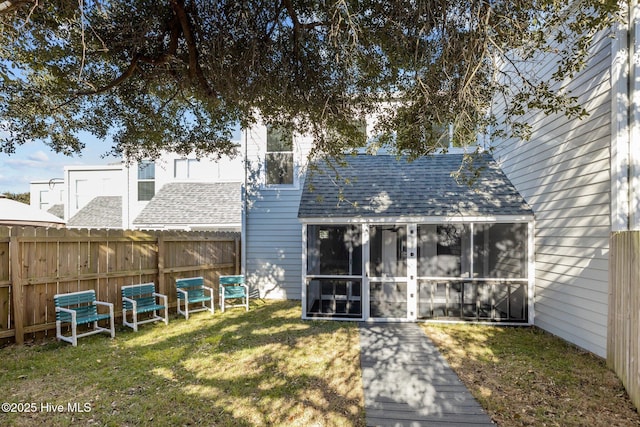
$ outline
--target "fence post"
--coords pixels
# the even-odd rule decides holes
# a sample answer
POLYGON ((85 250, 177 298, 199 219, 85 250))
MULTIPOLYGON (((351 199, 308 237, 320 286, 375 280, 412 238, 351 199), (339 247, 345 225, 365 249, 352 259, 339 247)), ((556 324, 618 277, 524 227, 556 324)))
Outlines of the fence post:
POLYGON ((240 258, 241 257, 240 252, 240 239, 236 237, 234 240, 235 240, 235 251, 234 255, 235 271, 235 275, 239 275, 241 271, 241 267, 240 258))
POLYGON ((157 247, 158 253, 157 257, 158 271, 158 291, 159 293, 167 295, 166 283, 165 278, 164 270, 165 266, 165 243, 164 234, 161 232, 159 232, 157 238, 157 247))
POLYGON ((24 344, 24 294, 22 272, 22 264, 20 254, 20 243, 17 236, 12 235, 9 242, 10 262, 10 278, 12 285, 13 318, 14 322, 15 338, 16 344, 24 344))

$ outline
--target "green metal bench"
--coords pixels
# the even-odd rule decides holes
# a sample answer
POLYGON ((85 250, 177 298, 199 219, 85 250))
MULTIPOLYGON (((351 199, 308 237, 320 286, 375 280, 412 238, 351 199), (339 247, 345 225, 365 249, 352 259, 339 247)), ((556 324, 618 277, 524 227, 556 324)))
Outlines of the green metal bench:
POLYGON ((227 276, 220 276, 219 283, 219 302, 222 312, 224 312, 226 307, 245 307, 247 312, 249 309, 249 290, 243 275, 231 275, 227 276), (240 300, 240 303, 232 304, 228 304, 226 300, 240 300))
POLYGON ((190 312, 196 312, 208 310, 213 314, 214 312, 214 292, 212 288, 204 286, 204 281, 203 277, 194 277, 188 278, 176 279, 176 287, 178 300, 177 303, 177 309, 178 313, 184 315, 187 320, 190 312), (201 307, 189 310, 189 304, 201 302, 201 307), (184 305, 184 311, 181 307, 181 301, 184 305), (210 306, 205 305, 208 300, 210 304, 210 306))
POLYGON ((168 325, 168 299, 166 295, 155 292, 155 283, 148 283, 125 286, 121 288, 123 307, 123 324, 130 327, 136 332, 138 329, 138 325, 161 320, 168 325), (142 321, 138 320, 138 314, 153 312, 151 317, 142 321), (132 322, 129 322, 127 318, 127 312, 131 312, 132 322), (157 314, 161 309, 164 313, 164 317, 157 314), (162 303, 158 303, 160 299, 162 303))
POLYGON ((96 301, 95 290, 86 290, 77 292, 54 295, 54 300, 56 316, 56 338, 70 343, 76 347, 78 338, 103 332, 111 334, 112 339, 115 335, 114 320, 114 309, 112 303, 96 301), (86 332, 79 334, 77 332, 77 325, 93 323, 93 328, 86 332), (70 323, 71 327, 71 336, 66 336, 62 334, 62 323, 70 323), (99 320, 110 320, 110 328, 103 328, 98 325, 99 320), (109 308, 109 313, 98 313, 97 306, 99 305, 105 306, 109 308))

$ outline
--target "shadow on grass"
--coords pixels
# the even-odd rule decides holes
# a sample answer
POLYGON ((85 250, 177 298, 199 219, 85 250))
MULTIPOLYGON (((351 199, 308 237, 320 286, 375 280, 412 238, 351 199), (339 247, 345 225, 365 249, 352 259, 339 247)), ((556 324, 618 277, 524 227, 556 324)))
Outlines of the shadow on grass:
POLYGON ((89 403, 92 411, 84 413, 70 411, 54 414, 37 411, 28 414, 0 413, 0 425, 68 425, 77 423, 107 425, 308 425, 316 423, 324 425, 364 425, 364 420, 357 325, 351 323, 302 321, 298 302, 269 302, 253 306, 249 312, 237 309, 217 314, 199 313, 188 320, 173 317, 168 326, 162 324, 146 325, 137 333, 119 328, 114 341, 99 335, 81 339, 77 348, 55 342, 29 348, 13 347, 0 350, 0 355, 15 361, 0 370, 0 393, 13 402, 49 402, 66 406, 70 402, 89 403))
POLYGON ((554 425, 571 426, 621 426, 640 425, 640 417, 630 401, 621 382, 607 366, 604 360, 536 327, 498 327, 479 325, 423 325, 423 328, 465 384, 497 423, 502 426, 554 425))

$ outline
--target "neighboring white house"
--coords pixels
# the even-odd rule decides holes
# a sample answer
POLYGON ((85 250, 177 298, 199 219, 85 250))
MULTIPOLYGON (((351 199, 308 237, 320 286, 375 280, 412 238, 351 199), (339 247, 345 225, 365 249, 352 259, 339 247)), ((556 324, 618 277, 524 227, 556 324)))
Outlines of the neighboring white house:
POLYGON ((64 217, 69 228, 165 229, 239 231, 241 227, 241 188, 244 172, 242 158, 202 159, 166 154, 154 161, 122 163, 106 165, 74 165, 64 167, 64 179, 31 183, 31 203, 42 200, 38 207, 45 209, 51 204, 53 199, 62 198, 60 206, 64 206, 64 217))
POLYGON ((51 213, 64 219, 64 213, 65 191, 64 179, 60 178, 53 178, 45 181, 32 181, 30 184, 30 205, 35 208, 51 213))
MULTIPOLYGON (((603 34, 592 48, 591 57, 584 71, 566 84, 590 115, 584 120, 570 120, 560 115, 530 114, 523 119, 533 127, 530 141, 493 141, 495 156, 506 174, 533 209, 536 219, 535 299, 536 325, 600 356, 606 356, 607 338, 609 259, 609 239, 612 231, 640 229, 640 77, 638 61, 639 43, 638 8, 632 8, 628 26, 622 25, 608 34, 603 34)), ((553 65, 542 58, 537 67, 539 72, 553 73, 553 65)))
MULTIPOLYGON (((126 184, 123 164, 102 165, 81 165, 65 166, 64 170, 65 196, 64 206, 65 210, 65 214, 64 218, 70 228, 75 227, 88 227, 95 226, 99 223, 91 221, 90 223, 74 221, 74 217, 91 202, 97 197, 111 197, 107 200, 117 200, 113 197, 122 197, 124 189, 126 191, 126 184)), ((120 216, 120 223, 123 217, 120 216)))

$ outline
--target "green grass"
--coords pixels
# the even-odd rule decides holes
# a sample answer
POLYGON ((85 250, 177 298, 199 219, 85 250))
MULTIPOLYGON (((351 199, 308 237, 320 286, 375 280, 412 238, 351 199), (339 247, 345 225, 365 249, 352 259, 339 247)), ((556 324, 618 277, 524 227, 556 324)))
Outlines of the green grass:
POLYGON ((80 339, 77 347, 51 341, 24 347, 12 346, 1 349, 0 394, 5 402, 35 404, 37 411, 27 413, 0 413, 0 425, 205 425, 228 426, 257 425, 364 425, 363 399, 359 365, 359 338, 356 324, 344 322, 314 322, 301 320, 299 302, 268 302, 254 305, 249 313, 239 309, 214 314, 199 313, 186 320, 174 316, 167 327, 162 323, 143 325, 138 333, 120 327, 114 340, 101 334, 80 339), (46 408, 46 404, 64 406, 65 412, 56 414, 46 408), (68 406, 76 403, 89 412, 67 412, 68 406))
POLYGON ((492 418, 499 426, 640 426, 640 417, 630 401, 620 381, 606 365, 605 361, 537 328, 524 327, 512 328, 464 324, 460 325, 421 325, 427 334, 437 345, 445 358, 492 418))
MULTIPOLYGON (((138 333, 118 326, 115 340, 101 334, 80 339, 77 347, 51 340, 0 349, 0 401, 15 404, 36 405, 33 412, 0 412, 0 426, 56 426, 79 425, 121 426, 155 425, 258 426, 365 426, 357 323, 301 320, 300 302, 271 302, 253 303, 250 312, 235 308, 222 314, 196 313, 189 321, 174 316, 167 327, 162 323, 142 325, 138 333), (68 405, 75 405, 86 412, 68 411, 68 405), (60 404, 65 412, 52 412, 60 404)), ((423 325, 423 328, 437 345, 449 363, 499 426, 640 426, 640 418, 619 381, 602 360, 536 328, 515 328, 472 325, 423 325)))

